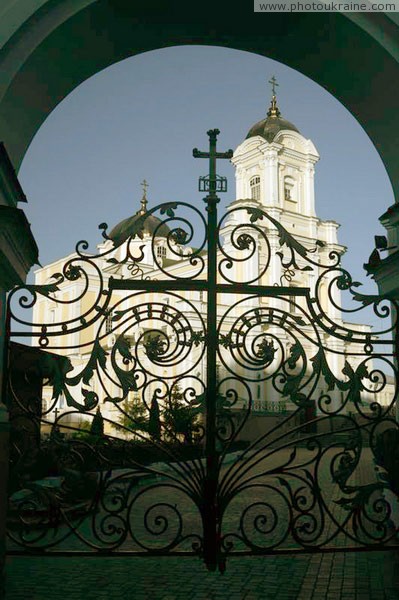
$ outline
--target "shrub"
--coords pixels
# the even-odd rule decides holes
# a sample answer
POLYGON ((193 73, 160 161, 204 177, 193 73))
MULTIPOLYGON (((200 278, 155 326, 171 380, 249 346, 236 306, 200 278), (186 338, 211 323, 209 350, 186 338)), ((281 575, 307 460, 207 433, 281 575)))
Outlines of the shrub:
POLYGON ((386 470, 389 484, 392 490, 399 496, 399 429, 393 427, 388 429, 387 429, 378 436, 374 451, 376 462, 386 470))

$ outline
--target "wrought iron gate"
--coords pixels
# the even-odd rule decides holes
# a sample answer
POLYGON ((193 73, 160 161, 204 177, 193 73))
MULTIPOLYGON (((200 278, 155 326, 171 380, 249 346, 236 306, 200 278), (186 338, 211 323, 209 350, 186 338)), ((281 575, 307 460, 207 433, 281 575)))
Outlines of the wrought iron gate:
POLYGON ((88 254, 86 242, 79 242, 58 273, 41 271, 48 280, 16 289, 9 296, 10 339, 8 399, 12 428, 9 526, 9 553, 38 553, 195 554, 202 557, 209 569, 224 568, 228 555, 375 549, 398 546, 398 499, 388 472, 378 476, 373 460, 381 461, 397 426, 392 411, 397 399, 397 303, 359 294, 348 272, 340 266, 340 253, 316 240, 314 248, 306 248, 271 214, 266 213, 255 200, 236 201, 219 221, 217 190, 223 191, 226 182, 216 175, 216 159, 232 155, 216 151, 217 130, 209 131, 210 153, 193 152, 195 157, 209 157, 210 172, 199 184, 206 193, 206 217, 190 203, 174 202, 142 210, 110 239, 102 223, 104 243, 97 256, 88 254), (388 324, 382 333, 360 325, 348 325, 341 317, 346 312, 357 312, 368 306, 388 324), (39 349, 15 343, 15 339, 26 336, 26 324, 39 349), (341 294, 352 296, 356 308, 345 311, 341 306, 341 294), (195 248, 196 229, 202 229, 203 239, 195 248), (20 315, 34 307, 32 322, 20 315))

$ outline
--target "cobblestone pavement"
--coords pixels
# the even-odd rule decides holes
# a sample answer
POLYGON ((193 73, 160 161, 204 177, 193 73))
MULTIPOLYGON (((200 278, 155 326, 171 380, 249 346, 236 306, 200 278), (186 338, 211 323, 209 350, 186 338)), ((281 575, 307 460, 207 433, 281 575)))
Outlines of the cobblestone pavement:
MULTIPOLYGON (((6 600, 194 600, 399 600, 399 552, 342 552, 296 556, 278 555, 263 557, 237 557, 228 559, 226 574, 208 573, 199 559, 186 557, 145 558, 135 557, 71 557, 65 558, 9 557, 7 563, 6 600)), ((361 461, 354 483, 366 484, 376 479, 373 464, 370 459, 361 461)))
POLYGON ((32 558, 9 557, 7 565, 6 600, 217 600, 399 600, 399 554, 392 552, 371 552, 367 553, 341 553, 318 555, 254 557, 230 558, 225 575, 207 572, 199 559, 185 558, 32 558))

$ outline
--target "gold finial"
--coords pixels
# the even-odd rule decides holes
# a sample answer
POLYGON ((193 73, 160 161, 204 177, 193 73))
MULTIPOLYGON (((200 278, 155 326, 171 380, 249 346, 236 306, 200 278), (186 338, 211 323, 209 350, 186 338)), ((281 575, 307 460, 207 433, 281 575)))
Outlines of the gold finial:
POLYGON ((143 188, 143 193, 141 201, 141 205, 140 214, 145 214, 147 211, 147 206, 148 202, 147 197, 147 189, 149 185, 145 179, 144 179, 141 185, 143 188))
POLYGON ((279 86, 276 79, 274 75, 273 76, 269 81, 268 83, 270 83, 272 87, 272 95, 271 104, 267 114, 268 117, 279 117, 281 113, 280 112, 277 106, 276 94, 276 90, 275 88, 279 86))

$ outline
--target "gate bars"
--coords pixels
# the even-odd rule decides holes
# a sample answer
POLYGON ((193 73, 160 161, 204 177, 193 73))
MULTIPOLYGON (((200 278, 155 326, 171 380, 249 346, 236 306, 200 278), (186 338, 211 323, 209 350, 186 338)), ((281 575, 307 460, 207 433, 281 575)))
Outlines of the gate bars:
POLYGON ((292 236, 278 220, 252 199, 238 202, 218 221, 216 190, 226 190, 226 182, 216 174, 216 160, 230 158, 233 152, 219 153, 216 148, 218 130, 211 130, 209 152, 192 151, 195 157, 209 159, 209 175, 199 181, 206 192, 206 220, 199 209, 185 202, 170 202, 140 212, 131 220, 127 237, 111 241, 105 224, 100 225, 105 243, 97 256, 87 254, 87 242, 78 242, 75 254, 43 284, 19 286, 8 298, 10 324, 8 404, 12 423, 9 527, 9 554, 29 553, 51 555, 107 553, 115 555, 200 555, 210 570, 224 570, 227 555, 398 548, 398 498, 388 476, 376 478, 372 460, 383 461, 388 442, 399 432, 391 413, 397 399, 397 304, 377 295, 361 295, 348 272, 341 267, 339 253, 318 240, 310 250, 292 236), (343 322, 341 314, 358 312, 368 306, 389 324, 380 332, 343 322), (17 344, 11 340, 26 336, 27 325, 40 349, 17 344), (356 309, 343 309, 339 296, 345 291, 357 302, 356 309), (195 222, 205 231, 199 248, 192 247, 195 222), (34 320, 22 318, 21 313, 34 307, 34 320), (56 308, 61 317, 48 320, 56 308), (289 285, 294 281, 313 285, 289 285), (265 405, 277 410, 262 411, 265 405))

